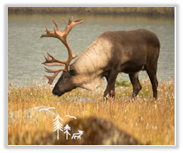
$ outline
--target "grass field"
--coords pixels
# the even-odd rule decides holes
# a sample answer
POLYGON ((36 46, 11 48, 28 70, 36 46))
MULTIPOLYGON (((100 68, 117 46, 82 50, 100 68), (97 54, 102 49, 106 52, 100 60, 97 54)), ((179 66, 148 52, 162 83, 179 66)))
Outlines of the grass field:
MULTIPOLYGON (((145 144, 160 145, 174 145, 175 136, 174 133, 174 113, 175 109, 174 98, 174 79, 167 81, 163 81, 159 82, 158 93, 158 100, 155 101, 152 97, 152 91, 150 82, 148 78, 141 80, 142 88, 138 96, 134 101, 130 100, 132 90, 132 86, 119 88, 116 89, 116 96, 115 100, 110 99, 106 102, 102 102, 99 100, 89 102, 67 101, 63 99, 70 97, 89 97, 99 99, 101 99, 103 94, 104 88, 102 87, 98 88, 96 91, 92 92, 82 89, 76 89, 71 92, 65 94, 61 97, 57 97, 52 95, 52 87, 42 84, 44 85, 33 84, 29 86, 14 87, 13 85, 9 85, 8 92, 8 113, 19 110, 23 110, 39 106, 54 107, 59 116, 63 118, 66 123, 69 119, 65 116, 68 114, 77 117, 84 117, 95 116, 105 118, 111 121, 120 129, 134 136, 138 140, 145 144)), ((36 140, 47 135, 47 133, 53 132, 53 117, 45 119, 43 114, 38 117, 42 120, 36 124, 27 121, 22 119, 22 115, 20 112, 18 120, 18 124, 14 124, 11 120, 8 120, 8 145, 19 144, 30 144, 36 140), (28 132, 28 136, 24 137, 26 132, 28 132)))

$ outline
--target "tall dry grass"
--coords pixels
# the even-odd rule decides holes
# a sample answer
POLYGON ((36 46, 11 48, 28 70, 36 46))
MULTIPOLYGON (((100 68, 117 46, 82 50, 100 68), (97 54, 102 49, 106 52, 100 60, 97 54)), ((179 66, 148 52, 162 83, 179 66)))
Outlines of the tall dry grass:
MULTIPOLYGON (((98 99, 102 98, 104 88, 100 86, 96 91, 92 92, 82 89, 76 89, 71 92, 64 94, 61 98, 59 97, 53 96, 51 92, 52 88, 46 85, 37 85, 17 87, 9 86, 8 91, 8 112, 19 110, 23 110, 39 106, 54 107, 56 111, 63 120, 63 124, 67 122, 69 119, 66 115, 71 115, 77 117, 88 117, 92 116, 101 117, 111 121, 120 129, 131 135, 133 135, 136 139, 145 144, 160 145, 174 145, 175 136, 174 133, 174 112, 175 108, 174 99, 174 80, 168 81, 163 81, 159 82, 158 91, 158 99, 154 100, 152 97, 152 91, 149 79, 141 79, 142 89, 136 99, 132 101, 130 98, 132 90, 132 86, 128 87, 120 87, 116 89, 116 100, 109 99, 106 103, 99 100, 97 100, 86 102, 75 101, 75 100, 70 101, 64 99, 70 97, 89 97, 98 99)), ((19 144, 30 144, 35 141, 39 140, 40 137, 45 137, 48 133, 53 132, 53 117, 45 118, 45 115, 40 113, 39 118, 39 122, 33 122, 27 121, 22 118, 23 115, 20 112, 17 125, 9 119, 8 124, 8 145, 19 144)))

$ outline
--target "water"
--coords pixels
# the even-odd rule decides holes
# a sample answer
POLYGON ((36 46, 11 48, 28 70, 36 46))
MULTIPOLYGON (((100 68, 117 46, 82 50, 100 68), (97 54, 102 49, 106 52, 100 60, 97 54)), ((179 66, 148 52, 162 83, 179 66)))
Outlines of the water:
MULTIPOLYGON (((52 38, 40 38, 41 34, 45 34, 45 24, 49 30, 53 30, 54 25, 52 21, 53 19, 57 21, 61 30, 65 30, 65 25, 61 17, 68 19, 71 15, 9 15, 8 18, 8 82, 17 85, 26 85, 31 83, 31 80, 38 80, 39 83, 46 73, 41 63, 44 62, 44 56, 48 52, 58 59, 66 60, 68 55, 67 51, 65 47, 58 39, 52 38)), ((146 29, 152 31, 157 34, 160 41, 161 45, 160 55, 158 63, 158 79, 164 80, 168 80, 174 76, 174 19, 156 18, 135 17, 113 16, 104 16, 98 15, 96 16, 74 15, 75 19, 84 18, 84 22, 82 24, 75 26, 68 36, 68 40, 71 47, 74 53, 84 51, 102 32, 112 30, 132 30, 141 28, 146 29)), ((140 72, 140 78, 146 77, 146 72, 140 72)), ((128 75, 124 74, 123 75, 124 80, 129 80, 128 75)), ((60 76, 59 74, 55 80, 60 76)))

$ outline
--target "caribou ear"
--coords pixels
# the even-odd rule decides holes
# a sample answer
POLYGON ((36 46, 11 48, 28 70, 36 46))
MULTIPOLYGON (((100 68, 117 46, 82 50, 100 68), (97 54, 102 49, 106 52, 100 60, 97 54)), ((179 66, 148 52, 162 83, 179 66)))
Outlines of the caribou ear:
POLYGON ((72 75, 75 75, 76 73, 77 72, 73 69, 72 69, 68 72, 72 75))

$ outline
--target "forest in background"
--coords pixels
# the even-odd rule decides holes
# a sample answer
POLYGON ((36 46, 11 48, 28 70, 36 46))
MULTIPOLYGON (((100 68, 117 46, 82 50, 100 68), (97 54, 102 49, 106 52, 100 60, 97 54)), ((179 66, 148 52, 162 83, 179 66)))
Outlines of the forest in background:
POLYGON ((85 14, 98 14, 105 15, 103 14, 110 15, 108 14, 115 15, 131 15, 150 16, 154 17, 159 16, 174 17, 174 7, 8 7, 8 14, 51 14, 66 13, 85 14))

